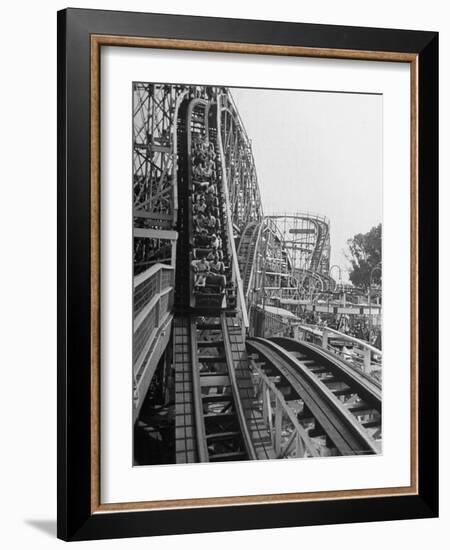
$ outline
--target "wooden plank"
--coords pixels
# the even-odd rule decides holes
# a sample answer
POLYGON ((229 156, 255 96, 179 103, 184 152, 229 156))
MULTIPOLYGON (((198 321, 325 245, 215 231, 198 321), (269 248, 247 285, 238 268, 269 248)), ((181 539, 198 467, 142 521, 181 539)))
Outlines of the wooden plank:
POLYGON ((214 375, 215 374, 205 373, 200 376, 200 383, 202 387, 230 386, 230 381, 228 376, 214 375))

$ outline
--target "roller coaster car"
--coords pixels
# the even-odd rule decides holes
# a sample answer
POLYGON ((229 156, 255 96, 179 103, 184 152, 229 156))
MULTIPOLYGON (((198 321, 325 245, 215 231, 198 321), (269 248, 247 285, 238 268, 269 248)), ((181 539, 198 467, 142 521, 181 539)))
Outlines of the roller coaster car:
POLYGON ((194 302, 191 306, 199 309, 206 310, 210 309, 211 310, 224 309, 226 306, 226 297, 224 292, 216 293, 213 288, 209 289, 206 286, 206 291, 202 292, 198 291, 194 291, 193 296, 194 302))
POLYGON ((192 250, 189 254, 190 275, 189 273, 191 293, 190 304, 191 308, 210 309, 224 309, 226 306, 226 294, 225 289, 220 289, 220 284, 212 284, 208 279, 208 274, 205 273, 204 276, 199 276, 192 267, 192 262, 195 258, 192 250))
POLYGON ((220 284, 212 283, 208 281, 208 277, 207 274, 200 285, 196 283, 195 273, 192 271, 192 285, 191 300, 190 304, 192 308, 198 308, 204 310, 215 310, 234 309, 236 306, 236 295, 234 285, 229 285, 225 288, 221 288, 220 284))
POLYGON ((194 309, 213 310, 222 310, 236 307, 236 295, 234 286, 230 281, 232 273, 229 267, 216 272, 210 271, 207 266, 200 264, 203 258, 209 261, 212 255, 221 262, 231 263, 224 253, 227 249, 228 240, 223 221, 227 215, 221 189, 221 169, 216 163, 216 150, 215 141, 217 134, 215 127, 216 113, 209 103, 202 100, 192 100, 187 111, 187 169, 188 173, 187 198, 187 217, 189 232, 189 271, 190 307, 194 309), (207 210, 209 217, 205 220, 200 219, 201 214, 207 210))

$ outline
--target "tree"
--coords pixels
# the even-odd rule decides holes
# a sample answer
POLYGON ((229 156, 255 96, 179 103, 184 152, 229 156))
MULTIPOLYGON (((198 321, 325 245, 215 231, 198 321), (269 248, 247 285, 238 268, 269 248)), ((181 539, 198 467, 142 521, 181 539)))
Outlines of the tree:
POLYGON ((370 229, 370 231, 364 234, 358 234, 347 241, 349 252, 348 258, 351 263, 352 267, 349 273, 350 281, 357 287, 368 289, 370 285, 371 274, 372 272, 372 284, 381 284, 381 269, 373 269, 377 267, 381 268, 382 254, 382 223, 370 229))

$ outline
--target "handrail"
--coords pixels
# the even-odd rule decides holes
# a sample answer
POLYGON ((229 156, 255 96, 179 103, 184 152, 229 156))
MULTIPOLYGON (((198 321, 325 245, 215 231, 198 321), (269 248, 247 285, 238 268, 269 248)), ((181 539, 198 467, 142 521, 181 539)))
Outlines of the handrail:
POLYGON ((134 328, 134 332, 136 332, 149 313, 160 301, 163 296, 170 294, 174 288, 170 286, 162 289, 150 299, 150 300, 144 307, 136 316, 133 324, 134 328))
POLYGON ((135 276, 133 282, 134 291, 133 296, 133 307, 134 311, 133 320, 133 369, 138 372, 141 367, 145 356, 154 343, 157 333, 164 324, 171 313, 172 302, 171 298, 174 288, 173 276, 168 280, 164 280, 163 273, 168 272, 173 274, 175 267, 160 263, 152 266, 142 273, 135 276), (150 284, 147 289, 145 284, 148 280, 150 284), (144 344, 142 339, 144 335, 147 341, 144 344), (153 320, 149 317, 153 314, 153 320), (149 318, 152 322, 146 322, 149 318))
POLYGON ((369 343, 352 336, 344 334, 336 330, 329 327, 324 327, 322 331, 332 333, 337 335, 341 338, 343 337, 347 340, 351 341, 369 350, 378 355, 382 356, 383 354, 382 350, 379 349, 369 343))
POLYGON ((329 343, 328 338, 329 334, 334 334, 341 340, 353 343, 357 347, 353 349, 355 356, 353 360, 359 363, 365 373, 375 378, 371 372, 380 368, 378 363, 372 363, 372 354, 379 356, 382 361, 382 351, 368 343, 359 339, 327 327, 321 330, 315 325, 296 325, 302 331, 311 334, 321 342, 316 344, 319 348, 324 350, 337 356, 354 370, 355 366, 351 361, 346 360, 345 354, 339 351, 336 347, 329 343))
POLYGON ((330 327, 324 327, 320 328, 316 325, 297 325, 302 329, 308 330, 313 332, 313 327, 316 329, 315 334, 323 336, 324 332, 335 334, 341 339, 347 340, 357 344, 365 348, 382 357, 383 353, 380 349, 375 347, 367 342, 352 336, 348 335, 330 327))
POLYGON ((156 263, 146 270, 139 274, 134 276, 133 281, 133 285, 134 289, 140 285, 157 272, 165 270, 168 271, 173 271, 175 270, 174 266, 169 265, 161 263, 156 263))
MULTIPOLYGON (((140 352, 133 365, 133 374, 136 378, 140 378, 142 370, 145 365, 145 360, 151 350, 153 350, 161 334, 164 334, 164 332, 169 326, 172 320, 172 314, 167 311, 160 321, 158 327, 154 327, 146 344, 140 352)), ((137 381, 137 386, 139 386, 141 382, 137 381)))

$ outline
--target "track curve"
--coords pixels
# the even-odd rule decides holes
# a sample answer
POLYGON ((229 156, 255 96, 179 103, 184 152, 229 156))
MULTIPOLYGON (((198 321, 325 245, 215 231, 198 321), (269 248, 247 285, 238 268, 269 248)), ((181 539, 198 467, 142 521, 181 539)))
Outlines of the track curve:
POLYGON ((281 377, 292 389, 302 405, 298 419, 307 423, 310 437, 324 437, 331 454, 349 455, 374 454, 379 452, 381 443, 374 438, 372 434, 381 422, 381 397, 378 391, 365 381, 360 380, 334 363, 333 358, 316 355, 316 350, 302 348, 302 352, 308 352, 301 357, 295 356, 299 348, 288 350, 282 346, 294 348, 294 344, 267 340, 262 338, 252 338, 247 341, 247 347, 250 353, 256 354, 272 374, 281 377), (361 400, 360 394, 364 394, 368 402, 361 400), (370 428, 367 416, 374 425, 370 428), (364 423, 359 417, 363 417, 367 419, 364 423))

